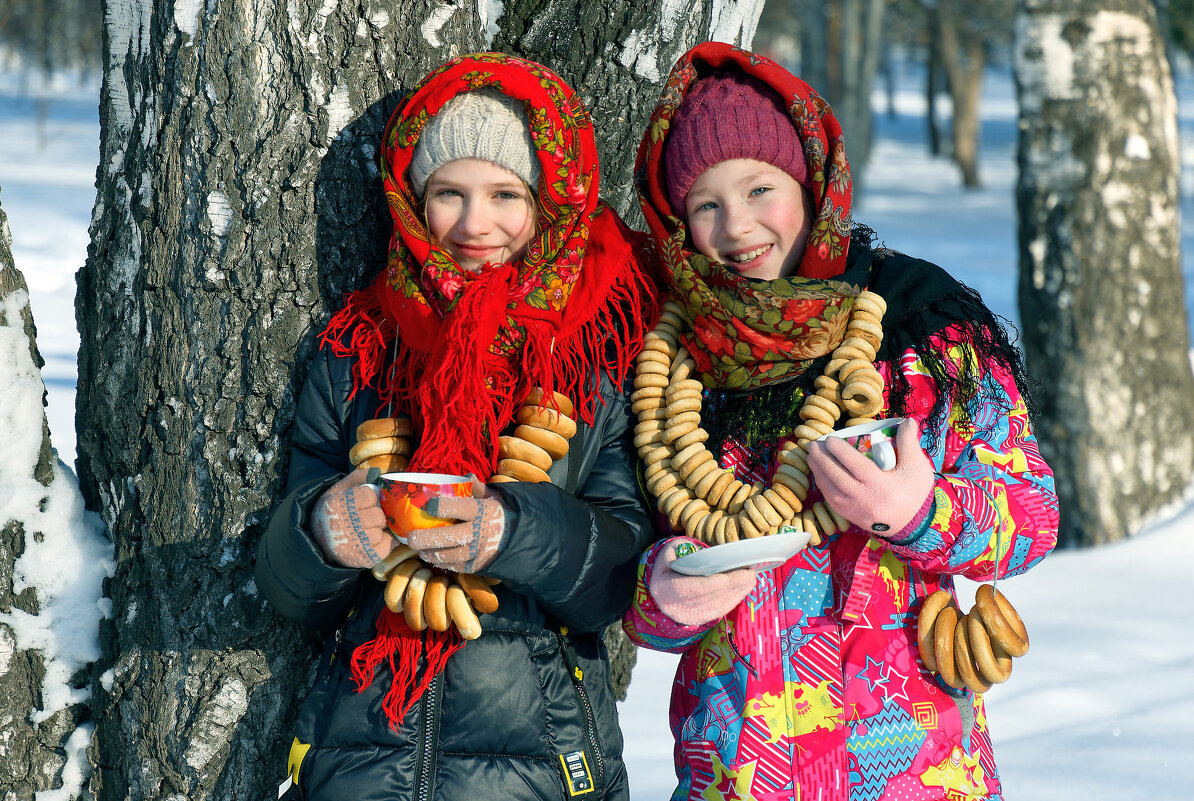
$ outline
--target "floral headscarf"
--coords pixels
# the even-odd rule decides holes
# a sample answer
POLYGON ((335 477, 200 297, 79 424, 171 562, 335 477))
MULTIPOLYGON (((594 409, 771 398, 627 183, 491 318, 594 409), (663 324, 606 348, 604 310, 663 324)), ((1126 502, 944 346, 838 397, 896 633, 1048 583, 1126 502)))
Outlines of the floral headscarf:
POLYGON ((636 182, 644 215, 660 255, 663 278, 693 327, 683 336, 706 386, 733 389, 751 389, 801 375, 815 359, 828 353, 842 341, 851 306, 866 276, 845 275, 851 227, 851 182, 840 125, 828 104, 808 85, 768 59, 724 43, 707 42, 690 49, 674 66, 640 145, 636 165, 636 182), (736 69, 762 80, 779 94, 794 123, 807 162, 815 217, 805 252, 794 276, 765 282, 745 278, 693 250, 684 222, 668 203, 664 148, 670 124, 690 85, 713 72, 736 69))
POLYGON ((385 194, 394 224, 387 265, 372 285, 354 294, 324 332, 324 341, 340 352, 359 356, 354 375, 356 389, 377 380, 393 339, 398 338, 396 359, 379 383, 382 399, 411 414, 423 432, 410 468, 452 473, 471 472, 486 480, 497 466, 497 436, 535 385, 561 392, 574 400, 580 418, 591 423, 596 384, 592 377, 603 370, 619 383, 641 338, 643 319, 653 314, 654 296, 630 243, 633 233, 599 200, 597 152, 588 111, 572 90, 554 72, 534 62, 498 53, 479 53, 455 59, 426 77, 396 108, 383 134, 381 165, 385 194), (483 87, 491 87, 525 103, 531 135, 541 168, 537 194, 536 233, 521 260, 489 266, 474 274, 461 268, 427 230, 406 173, 422 128, 451 97, 483 87), (624 332, 614 348, 605 347, 611 331, 624 332))

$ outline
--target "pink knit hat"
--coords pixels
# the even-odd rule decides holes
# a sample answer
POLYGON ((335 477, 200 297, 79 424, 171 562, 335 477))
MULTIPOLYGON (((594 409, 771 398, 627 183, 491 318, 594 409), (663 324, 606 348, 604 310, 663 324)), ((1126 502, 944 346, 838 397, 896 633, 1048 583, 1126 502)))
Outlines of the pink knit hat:
POLYGON ((788 173, 800 184, 811 191, 811 182, 798 133, 777 92, 762 81, 743 73, 726 71, 693 83, 671 120, 664 155, 668 197, 673 213, 686 217, 685 200, 693 184, 702 173, 719 162, 739 158, 754 159, 772 164, 788 173))

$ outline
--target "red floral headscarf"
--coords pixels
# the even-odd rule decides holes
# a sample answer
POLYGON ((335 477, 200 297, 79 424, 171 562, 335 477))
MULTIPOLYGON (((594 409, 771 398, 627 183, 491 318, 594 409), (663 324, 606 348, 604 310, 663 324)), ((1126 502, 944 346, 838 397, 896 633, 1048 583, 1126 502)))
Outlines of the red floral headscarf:
MULTIPOLYGON (((384 131, 380 161, 385 193, 394 224, 387 265, 372 284, 352 294, 324 331, 322 341, 337 354, 356 356, 353 391, 376 384, 386 414, 410 414, 420 432, 410 469, 490 478, 496 468, 499 436, 534 386, 568 395, 582 420, 591 424, 602 372, 620 387, 656 309, 653 285, 640 265, 633 233, 598 198, 597 152, 588 111, 572 90, 553 71, 531 61, 496 53, 479 53, 455 59, 426 77, 396 108, 384 131), (523 257, 515 262, 487 265, 475 274, 461 268, 427 230, 406 173, 423 127, 453 96, 483 87, 490 87, 525 103, 531 136, 541 169, 537 195, 536 232, 523 257)), ((376 667, 387 660, 394 677, 382 707, 395 727, 463 641, 454 630, 413 632, 400 616, 382 608, 376 637, 353 652, 352 675, 362 689, 372 682, 376 667)))
POLYGON ((372 285, 356 292, 324 332, 324 342, 340 353, 357 355, 354 390, 379 380, 391 343, 397 338, 396 357, 378 386, 383 400, 412 415, 422 434, 410 468, 450 473, 473 473, 486 480, 497 468, 497 435, 536 385, 571 397, 582 420, 591 423, 599 371, 620 383, 641 340, 643 321, 654 312, 653 292, 630 243, 634 235, 599 199, 597 152, 588 112, 580 99, 554 72, 534 62, 498 53, 479 53, 455 59, 426 77, 396 108, 383 134, 381 165, 385 193, 394 223, 387 265, 372 285), (492 87, 526 104, 531 136, 541 168, 537 194, 536 232, 523 258, 513 263, 490 265, 475 274, 461 268, 427 230, 406 174, 422 128, 451 97, 483 87, 492 87), (622 331, 613 348, 606 347, 612 331, 622 331))
POLYGON ((645 218, 659 252, 664 281, 683 308, 692 329, 683 338, 695 361, 702 381, 710 387, 749 389, 800 375, 813 360, 828 353, 842 341, 852 302, 861 287, 847 280, 828 280, 845 272, 851 225, 851 184, 841 128, 829 105, 808 85, 771 60, 724 43, 706 41, 684 54, 673 67, 640 145, 636 165, 636 181, 645 218), (764 282, 747 279, 693 250, 683 221, 668 204, 664 150, 670 122, 690 85, 713 72, 737 69, 763 81, 779 94, 795 125, 807 163, 815 217, 805 251, 795 276, 764 282))

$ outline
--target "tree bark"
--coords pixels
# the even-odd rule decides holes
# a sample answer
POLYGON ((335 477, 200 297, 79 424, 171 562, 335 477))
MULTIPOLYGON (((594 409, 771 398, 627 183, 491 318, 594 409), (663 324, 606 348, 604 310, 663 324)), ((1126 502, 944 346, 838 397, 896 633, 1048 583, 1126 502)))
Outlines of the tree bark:
POLYGON ((936 38, 941 65, 947 76, 946 82, 952 103, 952 158, 962 173, 963 185, 967 188, 980 188, 981 182, 978 167, 979 143, 981 131, 979 112, 983 72, 985 68, 985 46, 978 31, 973 30, 957 17, 952 3, 947 0, 939 0, 933 13, 936 24, 936 38))
POLYGON ((1042 382, 1041 451, 1055 469, 1061 505, 1061 543, 1089 545, 1125 538, 1188 486, 1194 471, 1194 384, 1191 369, 1179 245, 1177 176, 1179 172, 1176 106, 1173 85, 1151 3, 1146 0, 1021 0, 1017 8, 1015 69, 1021 111, 1018 186, 1020 266, 1019 302, 1029 368, 1042 382))
POLYGON ((631 206, 634 150, 665 75, 680 52, 705 37, 749 43, 762 2, 628 3, 623 0, 508 1, 497 20, 485 16, 501 4, 428 0, 190 4, 150 0, 107 0, 97 202, 87 263, 78 276, 77 314, 81 335, 77 405, 78 467, 88 505, 101 512, 116 543, 118 568, 108 585, 115 616, 94 690, 99 723, 91 755, 97 769, 91 788, 100 799, 261 799, 281 780, 294 716, 309 684, 316 637, 274 616, 253 585, 252 561, 259 534, 282 488, 295 398, 316 345, 314 336, 344 293, 369 279, 381 265, 390 226, 376 167, 377 142, 389 112, 418 79, 450 57, 492 46, 545 63, 571 82, 594 111, 605 192, 623 213, 631 206))
POLYGON ((45 532, 38 525, 38 511, 55 480, 54 459, 44 407, 45 389, 38 372, 44 363, 38 350, 26 281, 13 261, 7 217, 0 207, 0 386, 5 394, 0 400, 0 419, 10 431, 29 430, 40 431, 40 446, 30 449, 25 442, 6 442, 0 469, 0 484, 7 492, 0 500, 0 733, 0 794, 7 801, 33 801, 37 792, 62 788, 67 742, 86 712, 83 703, 73 703, 61 708, 47 708, 46 698, 53 692, 46 665, 49 654, 21 632, 49 627, 41 588, 18 579, 18 562, 29 552, 31 541, 45 541, 45 532))

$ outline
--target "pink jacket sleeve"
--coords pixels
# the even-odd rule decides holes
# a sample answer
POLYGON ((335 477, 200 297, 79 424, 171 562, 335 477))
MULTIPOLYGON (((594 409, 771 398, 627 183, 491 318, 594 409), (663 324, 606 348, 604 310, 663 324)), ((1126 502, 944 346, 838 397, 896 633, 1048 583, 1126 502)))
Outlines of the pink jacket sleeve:
MULTIPOLYGON (((931 510, 924 524, 908 538, 892 544, 892 549, 911 565, 927 572, 960 574, 977 581, 1022 573, 1046 555, 1057 544, 1058 506, 1052 472, 1040 455, 1037 441, 1030 428, 1026 406, 1010 373, 995 367, 979 375, 980 390, 968 405, 968 423, 955 407, 934 430, 923 430, 921 443, 938 473, 931 510)), ((901 359, 900 368, 912 386, 907 400, 908 415, 924 420, 935 401, 931 382, 911 350, 901 359)), ((954 345, 948 356, 960 363, 964 354, 954 345)))

